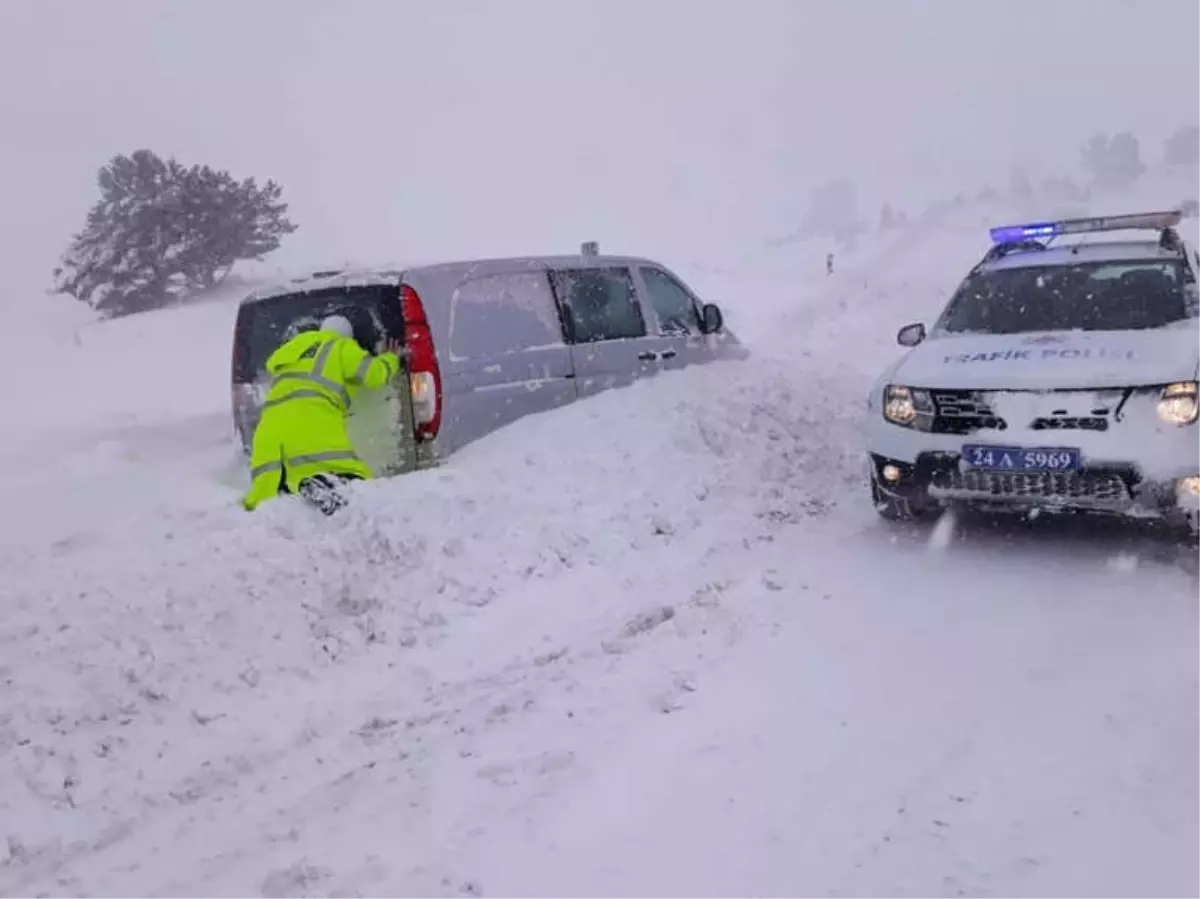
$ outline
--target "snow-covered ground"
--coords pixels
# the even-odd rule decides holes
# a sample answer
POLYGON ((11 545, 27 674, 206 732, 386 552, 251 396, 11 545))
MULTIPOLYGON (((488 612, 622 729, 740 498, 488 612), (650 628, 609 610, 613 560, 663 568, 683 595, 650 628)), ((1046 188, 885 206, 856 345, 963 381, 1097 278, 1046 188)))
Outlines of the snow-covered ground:
POLYGON ((0 449, 0 497, 8 510, 0 566, 0 895, 1196 895, 1198 891, 1198 615, 1194 554, 1130 529, 948 522, 931 532, 896 531, 878 522, 866 496, 859 430, 867 386, 893 352, 897 326, 931 314, 983 245, 984 228, 973 226, 871 241, 826 279, 821 248, 779 247, 739 265, 679 265, 755 350, 750 360, 678 372, 517 424, 467 449, 441 469, 360 487, 348 513, 328 521, 283 500, 249 516, 236 506, 242 475, 227 423, 230 304, 215 303, 76 330, 60 328, 29 347, 28 371, 52 359, 63 377, 8 401, 29 425, 0 449))

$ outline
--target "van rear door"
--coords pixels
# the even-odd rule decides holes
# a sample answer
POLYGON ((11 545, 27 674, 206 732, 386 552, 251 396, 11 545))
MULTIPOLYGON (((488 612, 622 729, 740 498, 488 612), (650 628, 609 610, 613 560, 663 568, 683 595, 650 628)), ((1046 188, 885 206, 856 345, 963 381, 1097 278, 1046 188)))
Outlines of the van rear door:
MULTIPOLYGON (((346 314, 354 324, 356 340, 372 350, 383 337, 403 335, 403 326, 397 283, 338 286, 299 291, 246 302, 239 308, 233 341, 232 371, 233 417, 244 447, 248 450, 269 380, 264 367, 269 356, 281 344, 302 331, 316 329, 323 317, 335 313, 346 314)), ((361 391, 348 417, 347 427, 355 448, 376 474, 395 474, 416 467, 410 394, 404 379, 383 391, 361 391)))

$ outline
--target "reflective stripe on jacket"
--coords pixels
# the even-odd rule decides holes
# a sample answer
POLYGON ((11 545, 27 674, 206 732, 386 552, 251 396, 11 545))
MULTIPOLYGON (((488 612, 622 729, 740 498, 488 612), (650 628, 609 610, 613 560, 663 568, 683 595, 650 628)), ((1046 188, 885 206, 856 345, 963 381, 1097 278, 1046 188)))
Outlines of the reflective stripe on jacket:
POLYGON ((301 333, 278 348, 267 360, 266 369, 273 378, 262 408, 267 409, 293 399, 316 398, 327 400, 344 413, 350 408, 356 388, 380 389, 393 379, 400 369, 399 358, 393 353, 383 353, 375 357, 364 351, 354 339, 329 331, 309 331, 301 333))

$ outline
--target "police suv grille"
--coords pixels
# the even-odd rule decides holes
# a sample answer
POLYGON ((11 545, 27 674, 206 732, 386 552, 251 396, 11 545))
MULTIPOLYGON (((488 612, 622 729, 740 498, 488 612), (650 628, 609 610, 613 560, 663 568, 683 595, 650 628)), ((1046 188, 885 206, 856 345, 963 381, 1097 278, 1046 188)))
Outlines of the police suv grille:
POLYGON ((1103 416, 1048 416, 1036 418, 1032 424, 1032 430, 1073 430, 1104 431, 1108 429, 1108 418, 1103 416))
POLYGON ((981 429, 1003 430, 1008 426, 1003 418, 996 415, 981 395, 974 391, 942 391, 931 392, 935 412, 932 428, 933 433, 952 434, 969 434, 981 429))
MULTIPOLYGON (((1008 423, 1004 418, 996 414, 989 402, 989 398, 986 392, 964 390, 933 390, 931 396, 934 406, 934 415, 931 429, 933 433, 964 435, 970 434, 982 429, 1006 430, 1008 423)), ((1066 410, 1055 411, 1048 415, 1038 417, 1028 424, 1034 430, 1067 430, 1106 431, 1109 427, 1109 408, 1096 408, 1086 415, 1068 415, 1066 410)), ((1078 391, 1051 391, 1050 395, 1057 394, 1069 395, 1078 391)))
POLYGON ((1127 503, 1132 499, 1125 477, 1116 472, 997 472, 969 469, 965 470, 945 469, 934 474, 930 485, 934 492, 942 491, 954 494, 973 494, 972 498, 987 499, 1038 500, 1089 501, 1105 505, 1127 503))

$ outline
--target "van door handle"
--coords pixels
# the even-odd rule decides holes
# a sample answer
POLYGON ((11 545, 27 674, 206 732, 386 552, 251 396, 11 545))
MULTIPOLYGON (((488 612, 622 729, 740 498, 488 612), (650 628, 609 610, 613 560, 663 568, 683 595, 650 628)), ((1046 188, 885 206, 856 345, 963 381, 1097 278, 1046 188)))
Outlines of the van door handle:
POLYGON ((657 353, 652 351, 638 353, 638 359, 641 361, 656 361, 659 357, 657 353))
POLYGON ((671 349, 663 351, 660 355, 660 359, 671 359, 676 357, 678 351, 671 349))

